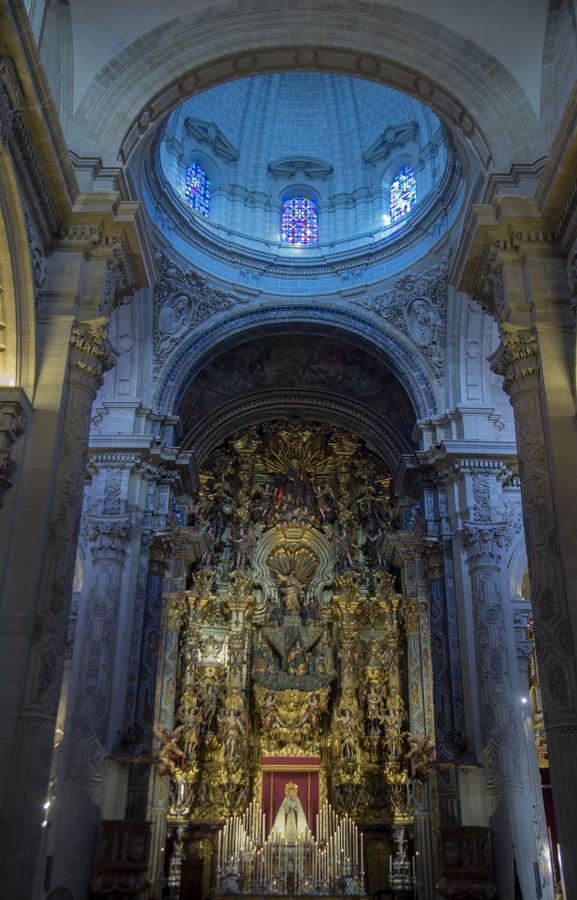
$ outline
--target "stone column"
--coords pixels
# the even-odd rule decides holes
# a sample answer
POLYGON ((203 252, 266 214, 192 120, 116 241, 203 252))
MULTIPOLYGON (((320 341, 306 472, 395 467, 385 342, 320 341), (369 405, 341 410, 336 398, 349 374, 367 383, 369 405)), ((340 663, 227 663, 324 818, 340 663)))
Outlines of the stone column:
POLYGON ((475 635, 479 698, 488 808, 494 839, 493 843, 499 896, 505 898, 514 896, 514 860, 524 897, 534 896, 534 868, 537 858, 533 828, 526 742, 522 730, 522 704, 517 672, 512 625, 506 613, 503 589, 502 557, 506 542, 506 527, 504 523, 482 522, 466 522, 464 532, 464 544, 471 582, 475 635))
POLYGON ((461 288, 473 294, 496 317, 501 329, 501 347, 493 356, 493 370, 504 377, 504 389, 509 395, 514 411, 524 520, 533 607, 554 804, 561 851, 567 863, 564 874, 567 898, 577 899, 577 826, 574 812, 577 807, 577 609, 574 599, 577 591, 577 481, 574 476, 577 439, 575 424, 575 326, 567 274, 575 263, 566 259, 563 230, 572 219, 561 220, 558 236, 539 216, 533 201, 504 197, 496 207, 478 207, 469 224, 472 230, 463 261, 461 288))
POLYGON ((529 776, 531 787, 534 832, 538 864, 538 874, 543 892, 547 895, 551 890, 553 879, 550 859, 549 844, 543 799, 541 777, 539 769, 539 757, 536 751, 535 734, 532 706, 530 700, 530 668, 533 655, 533 641, 517 637, 516 643, 518 667, 523 697, 522 702, 523 729, 528 748, 529 776))
MULTIPOLYGON (((577 804, 577 670, 575 652, 575 629, 572 623, 565 577, 565 555, 577 556, 576 548, 568 543, 569 534, 563 529, 553 491, 554 456, 547 444, 546 435, 556 427, 543 416, 541 365, 538 339, 534 330, 503 326, 501 347, 493 359, 494 370, 504 376, 504 387, 510 397, 515 416, 524 522, 526 538, 538 661, 540 673, 555 813, 563 856, 566 862, 564 874, 568 898, 577 898, 577 823, 574 815, 577 804)), ((572 487, 567 483, 567 493, 572 495, 572 487)))
POLYGON ((87 523, 87 538, 92 563, 86 567, 82 625, 77 635, 72 673, 68 713, 64 731, 64 741, 53 816, 54 825, 53 884, 59 887, 67 887, 75 897, 88 896, 94 860, 94 848, 101 815, 101 792, 105 757, 110 751, 109 725, 113 691, 123 563, 130 532, 130 518, 125 515, 118 517, 89 517, 87 523))
MULTIPOLYGON (((142 627, 139 632, 139 657, 134 716, 126 723, 131 730, 130 753, 139 758, 150 758, 153 751, 153 727, 155 720, 155 699, 159 669, 161 665, 160 648, 161 644, 163 599, 163 579, 172 550, 169 531, 153 533, 150 540, 146 594, 142 619, 142 627)), ((149 800, 149 784, 151 780, 151 767, 148 762, 130 763, 126 809, 126 819, 147 819, 149 800)))
MULTIPOLYGON (((53 737, 64 659, 64 644, 71 592, 86 465, 86 457, 91 407, 103 374, 112 362, 103 322, 96 320, 79 323, 72 329, 69 352, 68 381, 62 415, 62 441, 53 474, 53 505, 40 575, 36 613, 28 651, 25 681, 9 766, 5 771, 9 773, 3 804, 3 818, 9 823, 0 846, 0 879, 4 890, 24 899, 30 896, 41 833, 38 819, 46 794, 52 754, 53 737)), ((68 359, 68 348, 61 348, 65 353, 64 360, 68 359)), ((10 606, 19 599, 12 596, 10 606)), ((18 628, 26 628, 24 620, 18 628)), ((10 611, 4 608, 3 617, 10 611)))

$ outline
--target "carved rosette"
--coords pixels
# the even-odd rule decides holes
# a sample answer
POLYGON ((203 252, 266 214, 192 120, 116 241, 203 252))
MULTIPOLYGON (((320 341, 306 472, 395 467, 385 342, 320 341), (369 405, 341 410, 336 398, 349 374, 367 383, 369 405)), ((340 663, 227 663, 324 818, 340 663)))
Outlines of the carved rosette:
POLYGON ((98 389, 102 383, 104 373, 113 367, 114 353, 107 337, 107 320, 103 317, 98 319, 77 323, 73 329, 70 342, 71 347, 70 362, 70 378, 72 384, 90 393, 94 398, 98 389))
POLYGON ((92 555, 94 562, 109 560, 118 562, 122 561, 130 534, 130 522, 126 519, 93 519, 89 521, 87 529, 87 536, 91 546, 92 555))
POLYGON ((540 369, 539 362, 538 340, 534 333, 526 329, 513 330, 508 326, 503 326, 501 333, 501 344, 492 357, 491 368, 494 373, 504 377, 503 387, 513 401, 520 391, 530 389, 537 389, 540 369))

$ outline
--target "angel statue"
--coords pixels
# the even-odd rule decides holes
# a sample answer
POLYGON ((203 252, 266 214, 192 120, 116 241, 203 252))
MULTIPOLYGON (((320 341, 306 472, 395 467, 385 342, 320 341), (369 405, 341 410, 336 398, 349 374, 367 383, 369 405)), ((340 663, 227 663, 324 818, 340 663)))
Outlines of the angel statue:
POLYGON ((435 755, 435 746, 434 742, 430 737, 424 738, 408 735, 409 752, 405 756, 408 766, 410 778, 425 781, 428 777, 428 772, 427 767, 435 755))
POLYGON ((154 733, 160 742, 157 765, 158 765, 159 774, 173 776, 182 768, 185 760, 185 754, 179 745, 183 729, 180 725, 171 732, 164 728, 155 725, 154 733))

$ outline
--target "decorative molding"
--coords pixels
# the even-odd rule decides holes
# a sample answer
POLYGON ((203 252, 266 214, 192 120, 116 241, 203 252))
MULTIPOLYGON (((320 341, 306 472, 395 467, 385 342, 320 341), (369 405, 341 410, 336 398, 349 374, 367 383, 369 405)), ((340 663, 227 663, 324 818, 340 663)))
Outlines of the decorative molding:
POLYGON ((227 162, 232 162, 237 160, 239 155, 239 151, 226 137, 220 128, 215 123, 203 121, 190 116, 185 119, 184 126, 187 135, 200 143, 205 143, 209 145, 215 155, 223 159, 227 162))
POLYGON ((417 122, 412 121, 398 125, 390 125, 385 128, 374 142, 364 151, 363 158, 367 163, 374 164, 379 161, 385 161, 396 147, 402 148, 415 141, 419 130, 419 126, 417 122))
POLYGON ((287 156, 272 162, 268 165, 268 170, 271 175, 278 178, 293 178, 300 170, 306 178, 311 179, 324 180, 333 174, 333 166, 328 162, 311 157, 301 156, 287 156))
POLYGON ((44 249, 30 215, 25 208, 24 215, 28 238, 34 293, 35 306, 38 307, 40 300, 40 295, 46 279, 46 266, 44 249))
POLYGON ((9 146, 13 155, 20 163, 25 174, 25 182, 30 186, 30 194, 35 198, 49 232, 55 234, 58 229, 58 220, 29 131, 25 123, 24 112, 26 102, 14 61, 8 56, 0 55, 0 141, 9 146))

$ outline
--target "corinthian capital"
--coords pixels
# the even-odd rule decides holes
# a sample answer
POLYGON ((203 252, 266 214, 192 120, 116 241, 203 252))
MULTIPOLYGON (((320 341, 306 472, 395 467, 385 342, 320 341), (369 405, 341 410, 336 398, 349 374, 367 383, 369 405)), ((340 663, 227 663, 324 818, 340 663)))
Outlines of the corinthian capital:
POLYGON ((107 320, 104 316, 93 320, 77 323, 73 329, 70 342, 71 346, 71 380, 95 395, 102 382, 103 374, 112 367, 114 359, 114 352, 107 338, 107 320))
POLYGON ((125 546, 130 536, 130 524, 128 519, 98 518, 91 518, 88 524, 87 535, 90 544, 94 561, 112 560, 118 562, 122 560, 125 550, 125 546))
POLYGON ((523 386, 537 385, 539 373, 539 358, 538 341, 533 332, 527 329, 514 329, 510 326, 504 326, 501 330, 501 344, 491 359, 491 368, 493 372, 504 377, 504 390, 510 395, 514 394, 515 390, 523 386))
POLYGON ((481 568, 486 567, 497 568, 501 565, 502 552, 507 542, 507 523, 483 524, 465 522, 464 537, 464 544, 470 568, 481 568))

